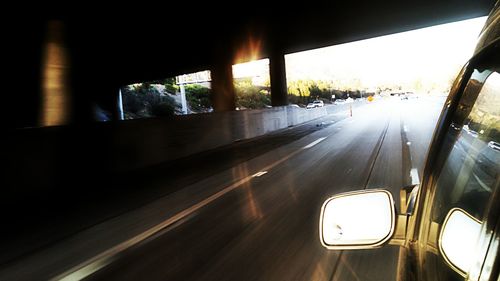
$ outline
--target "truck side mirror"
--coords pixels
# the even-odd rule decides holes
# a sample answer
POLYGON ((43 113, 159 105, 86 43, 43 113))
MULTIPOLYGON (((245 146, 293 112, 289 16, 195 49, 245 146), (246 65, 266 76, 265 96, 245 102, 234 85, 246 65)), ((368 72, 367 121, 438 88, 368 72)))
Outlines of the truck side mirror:
POLYGON ((396 214, 393 197, 388 191, 382 190, 363 190, 338 194, 326 200, 321 209, 319 234, 321 243, 328 249, 344 250, 349 249, 367 249, 379 247, 389 240, 393 236, 396 222, 396 214))

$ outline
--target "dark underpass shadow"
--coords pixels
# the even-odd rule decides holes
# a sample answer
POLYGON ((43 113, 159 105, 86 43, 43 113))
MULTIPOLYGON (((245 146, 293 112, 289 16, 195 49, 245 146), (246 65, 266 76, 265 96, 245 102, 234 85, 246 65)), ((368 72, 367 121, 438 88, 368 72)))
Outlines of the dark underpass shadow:
POLYGON ((161 197, 177 191, 189 185, 292 142, 332 124, 315 120, 299 126, 285 129, 262 136, 241 141, 179 159, 153 166, 125 173, 110 174, 101 172, 97 169, 87 170, 86 166, 94 163, 80 163, 79 167, 73 167, 75 172, 60 176, 59 183, 51 192, 15 199, 1 207, 4 230, 1 235, 0 265, 10 262, 62 240, 90 227, 145 205, 161 197), (82 171, 88 171, 87 175, 82 171))

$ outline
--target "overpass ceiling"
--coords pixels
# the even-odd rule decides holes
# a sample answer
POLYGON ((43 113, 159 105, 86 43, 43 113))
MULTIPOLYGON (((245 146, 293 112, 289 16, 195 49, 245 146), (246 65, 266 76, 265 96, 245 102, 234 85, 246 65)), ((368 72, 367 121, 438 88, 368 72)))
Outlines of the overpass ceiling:
POLYGON ((120 83, 160 78, 193 71, 207 69, 222 56, 229 54, 235 55, 242 46, 248 46, 249 41, 260 43, 259 57, 267 57, 271 49, 289 53, 414 29, 437 24, 486 15, 495 3, 491 0, 477 0, 367 1, 327 1, 311 0, 297 2, 289 1, 281 7, 274 3, 262 1, 236 2, 229 4, 217 4, 189 2, 168 4, 164 7, 148 6, 130 7, 120 11, 102 11, 98 12, 94 9, 85 14, 80 11, 73 16, 62 13, 55 17, 66 23, 68 47, 73 58, 72 62, 82 69, 93 69, 92 74, 106 76, 120 83))

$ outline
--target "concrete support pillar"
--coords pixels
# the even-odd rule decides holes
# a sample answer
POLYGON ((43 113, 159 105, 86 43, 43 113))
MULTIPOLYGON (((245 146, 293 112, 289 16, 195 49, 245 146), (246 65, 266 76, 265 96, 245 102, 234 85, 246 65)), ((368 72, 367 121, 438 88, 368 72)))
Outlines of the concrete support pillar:
POLYGON ((72 103, 72 92, 70 88, 69 81, 70 66, 66 46, 66 40, 64 36, 65 31, 65 27, 62 22, 52 21, 47 24, 46 41, 44 45, 44 57, 42 63, 42 88, 41 109, 39 119, 39 126, 46 126, 65 125, 70 123, 73 112, 71 107, 72 103))
POLYGON ((235 92, 233 80, 232 65, 232 56, 228 55, 220 55, 218 61, 211 70, 211 76, 212 100, 212 104, 214 111, 218 112, 231 111, 235 110, 235 92))
POLYGON ((271 93, 271 102, 272 106, 283 106, 288 104, 287 89, 286 73, 284 53, 277 51, 273 51, 270 57, 270 71, 271 93))

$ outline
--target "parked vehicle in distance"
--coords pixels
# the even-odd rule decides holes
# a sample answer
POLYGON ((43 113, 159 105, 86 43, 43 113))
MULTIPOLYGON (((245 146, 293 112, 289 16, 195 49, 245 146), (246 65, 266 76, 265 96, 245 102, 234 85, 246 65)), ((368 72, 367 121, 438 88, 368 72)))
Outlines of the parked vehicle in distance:
POLYGON ((400 246, 398 269, 398 280, 499 280, 500 270, 500 153, 500 25, 500 1, 490 15, 480 36, 473 56, 459 74, 450 91, 437 124, 428 153, 421 183, 402 188, 397 195, 383 189, 361 190, 338 194, 326 200, 321 208, 319 238, 324 247, 331 250, 352 250, 377 248, 387 244, 400 246), (396 211, 394 197, 400 201, 400 211, 396 211))

